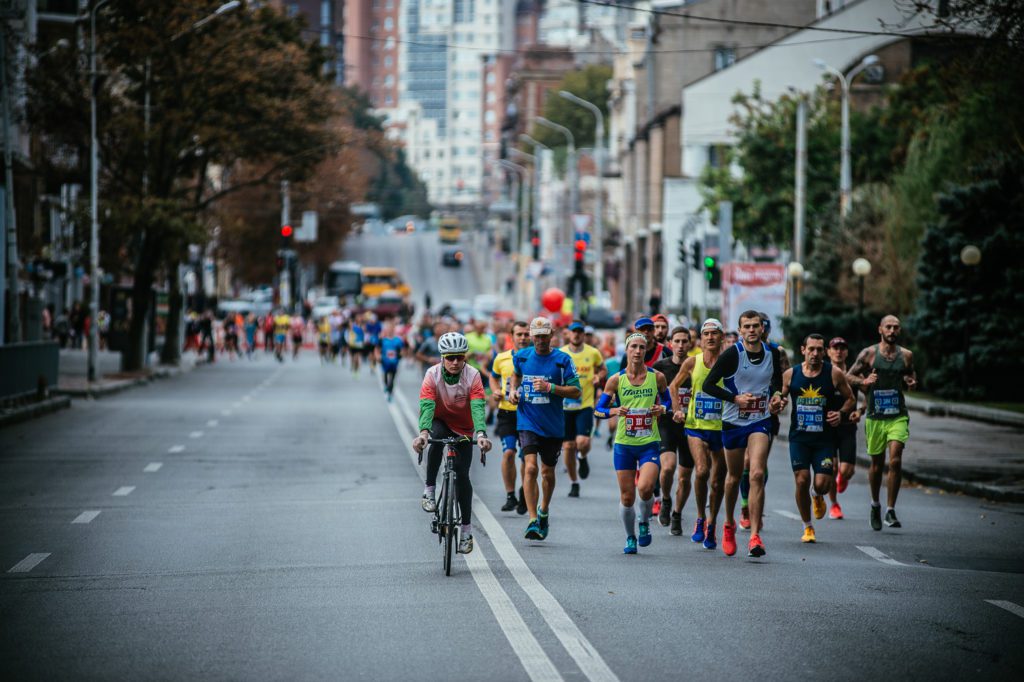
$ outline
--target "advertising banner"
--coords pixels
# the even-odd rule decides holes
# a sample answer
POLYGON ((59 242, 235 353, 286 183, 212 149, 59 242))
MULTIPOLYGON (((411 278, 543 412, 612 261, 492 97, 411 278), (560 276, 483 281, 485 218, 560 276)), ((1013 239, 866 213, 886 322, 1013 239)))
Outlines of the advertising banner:
POLYGON ((739 316, 743 311, 751 309, 768 314, 772 322, 770 339, 780 343, 784 340, 781 319, 785 311, 786 289, 786 267, 781 264, 759 263, 730 263, 722 267, 722 293, 723 297, 722 322, 727 330, 736 330, 739 316))

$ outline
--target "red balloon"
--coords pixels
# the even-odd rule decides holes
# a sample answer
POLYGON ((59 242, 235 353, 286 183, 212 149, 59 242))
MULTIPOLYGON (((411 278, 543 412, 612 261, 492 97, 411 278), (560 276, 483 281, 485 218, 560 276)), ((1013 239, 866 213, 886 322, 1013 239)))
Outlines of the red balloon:
POLYGON ((542 306, 548 311, 553 313, 561 311, 563 303, 565 299, 565 293, 557 288, 553 287, 544 291, 541 297, 542 306))

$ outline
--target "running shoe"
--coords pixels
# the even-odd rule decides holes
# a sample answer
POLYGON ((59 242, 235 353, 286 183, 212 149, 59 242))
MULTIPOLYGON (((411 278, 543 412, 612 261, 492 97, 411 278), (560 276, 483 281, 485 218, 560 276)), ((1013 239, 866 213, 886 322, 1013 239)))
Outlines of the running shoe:
POLYGON ((581 456, 577 452, 578 467, 579 475, 581 479, 587 479, 589 475, 590 471, 590 467, 589 462, 587 457, 581 456))
POLYGON ((722 548, 725 555, 732 556, 736 553, 737 548, 735 536, 736 530, 735 524, 725 523, 723 527, 723 537, 722 548))
POLYGON ((511 511, 515 509, 517 505, 517 501, 516 497, 514 493, 507 493, 507 497, 505 502, 501 508, 501 511, 506 512, 511 511))
POLYGON ((469 534, 464 534, 461 538, 456 551, 460 554, 468 554, 472 552, 474 547, 473 537, 469 534))
POLYGON ((422 497, 421 504, 421 508, 428 513, 432 513, 436 511, 437 507, 435 499, 433 495, 425 492, 422 497))
POLYGON ((739 526, 744 530, 749 530, 751 526, 749 515, 749 507, 741 507, 741 518, 739 522, 739 526))
POLYGON ((815 531, 813 526, 808 526, 804 529, 801 541, 804 543, 816 543, 816 538, 815 531))
POLYGON ((841 470, 837 473, 836 480, 836 489, 837 493, 843 493, 846 491, 849 482, 842 475, 841 470))
POLYGON ((607 449, 612 449, 613 447, 613 441, 614 435, 610 434, 607 439, 606 444, 607 449))
POLYGON ((758 534, 753 534, 748 545, 748 556, 756 558, 764 556, 766 552, 764 545, 758 534))
POLYGON ((876 506, 872 505, 870 513, 870 523, 873 530, 878 531, 882 530, 882 523, 880 506, 876 506))
POLYGON ((672 502, 671 497, 666 495, 661 506, 659 517, 659 524, 664 527, 669 525, 672 512, 672 502))
POLYGON ((652 514, 660 517, 660 513, 663 507, 662 500, 659 498, 655 498, 654 502, 652 506, 652 514))
POLYGON ((830 519, 836 520, 840 520, 844 518, 842 510, 837 501, 836 503, 832 504, 830 510, 829 515, 830 519))
POLYGON ((652 537, 650 531, 650 527, 649 523, 639 523, 639 531, 638 540, 639 546, 646 547, 650 545, 652 541, 652 537))
POLYGON ((580 491, 579 483, 573 482, 571 486, 570 492, 568 493, 568 497, 573 498, 579 498, 579 489, 580 491))
POLYGON ((897 518, 893 509, 889 509, 886 513, 884 522, 886 526, 894 528, 901 528, 901 523, 897 518))
POLYGON ((527 506, 525 501, 524 490, 520 486, 516 509, 516 513, 519 515, 525 515, 527 511, 527 506))
POLYGON ((532 519, 529 524, 524 534, 524 538, 531 540, 542 540, 543 538, 538 520, 536 519, 532 519))
POLYGON ((705 537, 703 541, 703 547, 708 550, 713 550, 717 548, 716 533, 716 528, 714 524, 708 525, 705 537))
POLYGON ((623 554, 637 554, 637 541, 636 537, 632 536, 627 536, 626 544, 623 550, 623 554))
POLYGON ((542 512, 538 509, 538 518, 540 534, 540 539, 543 540, 547 537, 549 529, 549 514, 542 512))
POLYGON ((670 533, 675 536, 679 536, 682 535, 682 518, 680 513, 672 512, 671 516, 670 533))
POLYGON ((827 510, 825 500, 823 496, 813 495, 812 498, 814 517, 819 520, 823 518, 827 510))
POLYGON ((698 518, 695 523, 693 534, 691 536, 691 541, 695 543, 699 543, 703 542, 706 536, 705 525, 707 520, 703 518, 698 518))

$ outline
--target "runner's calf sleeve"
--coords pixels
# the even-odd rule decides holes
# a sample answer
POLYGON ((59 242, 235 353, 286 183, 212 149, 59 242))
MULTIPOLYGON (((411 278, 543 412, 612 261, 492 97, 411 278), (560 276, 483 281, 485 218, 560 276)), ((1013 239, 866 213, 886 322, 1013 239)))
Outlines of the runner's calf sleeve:
POLYGON ((744 468, 740 481, 740 495, 744 506, 746 506, 749 495, 750 486, 749 481, 749 470, 744 468))
POLYGON ((636 512, 634 506, 626 507, 620 501, 620 515, 627 537, 636 537, 636 530, 635 526, 636 522, 636 512))

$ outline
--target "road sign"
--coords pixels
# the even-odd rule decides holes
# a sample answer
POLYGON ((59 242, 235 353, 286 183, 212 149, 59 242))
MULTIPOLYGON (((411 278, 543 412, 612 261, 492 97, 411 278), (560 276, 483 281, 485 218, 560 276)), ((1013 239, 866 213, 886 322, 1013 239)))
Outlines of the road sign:
POLYGON ((572 218, 575 231, 578 232, 589 232, 592 224, 592 216, 589 214, 573 214, 572 218))
POLYGON ((302 214, 302 222, 300 227, 294 231, 294 240, 297 242, 313 242, 317 241, 318 231, 318 213, 315 211, 304 211, 302 214))

